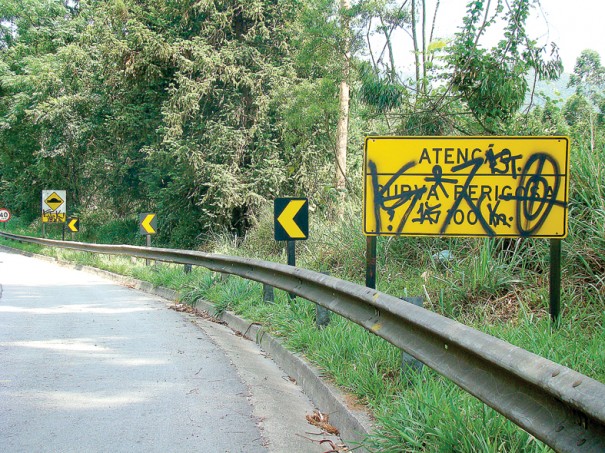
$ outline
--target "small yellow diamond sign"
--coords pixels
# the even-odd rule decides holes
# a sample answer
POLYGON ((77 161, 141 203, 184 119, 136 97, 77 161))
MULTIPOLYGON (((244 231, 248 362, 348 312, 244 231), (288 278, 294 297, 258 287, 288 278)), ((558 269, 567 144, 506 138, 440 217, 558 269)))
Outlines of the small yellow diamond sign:
POLYGON ((45 200, 45 204, 53 211, 57 211, 57 210, 64 202, 64 200, 56 193, 58 192, 54 192, 45 200))

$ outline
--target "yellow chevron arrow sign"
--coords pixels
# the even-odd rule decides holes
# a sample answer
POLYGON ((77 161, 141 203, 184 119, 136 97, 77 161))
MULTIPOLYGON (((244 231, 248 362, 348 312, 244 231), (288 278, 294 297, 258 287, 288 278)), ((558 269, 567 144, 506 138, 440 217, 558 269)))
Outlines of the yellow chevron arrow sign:
POLYGON ((79 218, 76 218, 72 217, 67 220, 67 226, 70 232, 78 232, 79 230, 79 218))
POLYGON ((157 219, 155 213, 145 213, 139 215, 140 230, 140 234, 147 235, 156 234, 157 224, 157 219))
POLYGON ((275 211, 275 240, 300 240, 308 238, 308 199, 301 199, 277 198, 274 205, 275 211))
POLYGON ((277 220, 282 226, 290 238, 296 239, 305 237, 305 235, 298 225, 294 220, 294 218, 298 213, 302 207, 306 202, 306 200, 291 200, 287 205, 277 220))

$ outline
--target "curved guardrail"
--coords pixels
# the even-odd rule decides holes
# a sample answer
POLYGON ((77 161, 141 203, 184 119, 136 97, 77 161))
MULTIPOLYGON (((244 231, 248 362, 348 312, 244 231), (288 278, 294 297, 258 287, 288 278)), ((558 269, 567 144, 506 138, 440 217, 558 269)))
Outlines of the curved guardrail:
POLYGON ((267 261, 181 250, 117 245, 104 245, 43 239, 0 232, 0 237, 47 246, 99 253, 131 256, 160 261, 201 266, 217 272, 232 274, 276 287, 316 303, 362 326, 418 359, 491 407, 557 451, 568 452, 605 452, 605 385, 580 373, 459 323, 379 291, 312 271, 267 261))

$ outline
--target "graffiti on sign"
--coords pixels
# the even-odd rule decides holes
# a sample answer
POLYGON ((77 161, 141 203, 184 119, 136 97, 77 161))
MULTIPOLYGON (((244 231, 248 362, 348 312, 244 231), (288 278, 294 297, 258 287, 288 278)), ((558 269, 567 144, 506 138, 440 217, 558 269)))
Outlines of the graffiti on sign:
POLYGON ((561 238, 567 236, 567 219, 569 151, 569 139, 565 137, 368 137, 365 144, 364 203, 364 234, 371 236, 385 235, 430 236, 546 237, 561 238))
POLYGON ((45 223, 65 223, 66 221, 66 214, 64 213, 57 212, 50 210, 44 210, 42 214, 44 224, 45 223))

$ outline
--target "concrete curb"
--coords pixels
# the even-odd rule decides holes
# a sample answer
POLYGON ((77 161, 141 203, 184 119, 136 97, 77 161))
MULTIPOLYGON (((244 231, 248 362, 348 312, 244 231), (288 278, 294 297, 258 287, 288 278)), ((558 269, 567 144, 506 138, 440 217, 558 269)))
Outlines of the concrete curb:
MULTIPOLYGON (((303 391, 322 413, 330 414, 330 423, 338 428, 340 432, 340 438, 348 445, 354 448, 362 444, 365 438, 370 432, 372 428, 372 421, 366 412, 356 408, 351 404, 347 403, 348 398, 344 392, 323 379, 320 370, 306 362, 298 355, 286 349, 280 340, 273 337, 258 324, 241 318, 230 312, 217 313, 216 307, 208 301, 198 301, 195 307, 224 322, 228 326, 259 345, 261 349, 267 353, 275 363, 287 373, 301 387, 303 391)), ((178 291, 154 285, 150 283, 89 266, 80 265, 52 257, 32 253, 0 245, 0 250, 45 260, 70 268, 84 271, 104 277, 129 287, 172 301, 179 301, 180 297, 178 291)))

